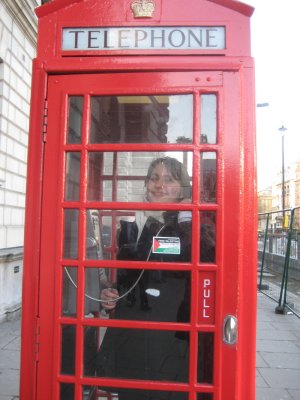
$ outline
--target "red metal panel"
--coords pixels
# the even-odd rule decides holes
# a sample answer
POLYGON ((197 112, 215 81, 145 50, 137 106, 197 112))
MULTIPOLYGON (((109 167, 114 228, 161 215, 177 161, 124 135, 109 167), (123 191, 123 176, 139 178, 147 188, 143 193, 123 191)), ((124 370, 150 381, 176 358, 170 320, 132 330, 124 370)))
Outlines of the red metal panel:
POLYGON ((104 57, 71 57, 59 59, 50 58, 52 59, 40 63, 41 68, 44 68, 47 73, 52 74, 83 73, 92 72, 96 73, 100 71, 103 72, 115 71, 130 72, 156 71, 159 64, 159 71, 206 71, 206 75, 203 81, 200 76, 199 86, 202 81, 203 86, 209 86, 211 71, 239 71, 242 65, 246 68, 253 68, 253 60, 249 57, 225 57, 227 58, 216 56, 212 57, 204 56, 200 58, 193 56, 183 56, 183 55, 171 57, 163 56, 156 56, 122 57, 118 58, 104 57))
MULTIPOLYGON (((69 7, 75 3, 79 3, 84 0, 57 0, 46 4, 36 9, 36 14, 37 12, 38 17, 42 17, 51 13, 56 12, 65 7, 69 7)), ((231 0, 207 0, 238 12, 250 17, 253 12, 253 7, 250 6, 239 1, 231 0)))
POLYGON ((240 1, 230 0, 207 0, 223 6, 230 9, 234 10, 243 14, 249 17, 253 14, 254 8, 240 1))
MULTIPOLYGON (((67 98, 63 96, 59 96, 55 105, 55 114, 49 111, 48 118, 48 135, 46 145, 45 158, 44 163, 49 168, 44 168, 43 173, 43 197, 41 235, 40 284, 39 290, 40 312, 41 327, 40 332, 42 340, 40 345, 37 390, 37 399, 55 399, 55 390, 56 386, 53 382, 59 357, 59 351, 58 326, 55 320, 55 316, 59 312, 60 298, 57 288, 59 284, 59 258, 62 252, 62 232, 61 228, 63 223, 62 212, 60 206, 63 196, 63 176, 64 166, 62 163, 63 159, 60 155, 63 153, 61 143, 63 137, 60 135, 54 135, 52 128, 54 122, 57 132, 64 132, 64 128, 65 118, 60 118, 66 111, 67 98)), ((48 84, 48 91, 51 90, 51 84, 48 84)), ((54 106, 51 102, 50 111, 54 106)), ((57 85, 54 81, 54 87, 57 85)))
MULTIPOLYGON (((223 225, 224 233, 228 239, 223 241, 222 271, 219 284, 222 285, 223 295, 221 302, 221 313, 218 315, 221 334, 224 317, 228 315, 232 315, 239 318, 239 313, 238 306, 240 293, 239 286, 240 285, 239 266, 240 261, 239 254, 241 250, 240 237, 240 231, 241 217, 240 208, 242 200, 241 193, 240 159, 242 149, 240 120, 236 117, 241 111, 240 75, 233 73, 227 73, 224 78, 224 85, 225 91, 230 90, 230 107, 236 112, 221 112, 223 129, 222 142, 222 150, 224 157, 224 172, 222 185, 223 195, 223 225)), ((237 359, 233 356, 237 354, 238 344, 232 345, 223 345, 222 349, 220 370, 221 387, 229 398, 235 398, 237 388, 239 384, 238 377, 237 359), (228 360, 231 359, 230 368, 228 368, 228 360)))
MULTIPOLYGON (((133 18, 131 7, 132 0, 112 1, 100 1, 96 0, 80 1, 56 0, 38 8, 37 13, 40 19, 39 28, 38 57, 47 58, 66 56, 66 52, 61 52, 62 36, 62 28, 67 27, 128 26, 199 26, 200 20, 202 26, 226 26, 226 48, 221 51, 212 50, 206 51, 199 51, 199 54, 223 54, 227 56, 250 56, 249 21, 253 8, 239 2, 227 0, 222 1, 190 0, 189 7, 182 7, 182 0, 156 0, 156 10, 152 18, 137 19, 133 18), (56 40, 49 42, 49 36, 56 40)), ((118 51, 118 55, 135 54, 151 55, 155 54, 171 54, 176 55, 189 53, 175 49, 161 52, 147 50, 143 51, 134 51, 130 50, 118 51)), ((92 51, 76 53, 90 56, 98 54, 92 51)), ((114 54, 110 51, 104 51, 101 55, 114 54)), ((72 56, 71 52, 67 55, 72 56)))
POLYGON ((35 65, 33 71, 33 79, 31 101, 31 120, 29 132, 28 167, 27 177, 26 200, 25 232, 24 239, 24 260, 23 283, 22 315, 22 335, 21 360, 20 391, 24 399, 35 399, 36 385, 37 362, 39 347, 40 336, 39 327, 39 303, 38 292, 39 294, 40 250, 41 212, 42 190, 43 142, 42 130, 43 132, 44 106, 44 102, 46 97, 47 81, 47 76, 45 72, 35 65))
POLYGON ((238 395, 241 399, 247 396, 250 400, 255 398, 255 384, 249 385, 249 381, 255 383, 255 377, 256 353, 254 350, 256 347, 256 322, 257 284, 256 269, 258 264, 257 257, 257 184, 255 165, 255 154, 256 150, 255 133, 255 105, 253 101, 255 97, 254 90, 254 81, 253 74, 250 70, 244 69, 243 72, 244 77, 242 89, 242 97, 243 117, 241 122, 244 133, 243 138, 243 144, 244 152, 242 173, 243 187, 243 201, 241 205, 242 219, 243 222, 241 239, 243 251, 240 268, 241 279, 239 312, 240 324, 240 337, 239 344, 243 350, 239 352, 238 367, 240 374, 240 382, 238 395))

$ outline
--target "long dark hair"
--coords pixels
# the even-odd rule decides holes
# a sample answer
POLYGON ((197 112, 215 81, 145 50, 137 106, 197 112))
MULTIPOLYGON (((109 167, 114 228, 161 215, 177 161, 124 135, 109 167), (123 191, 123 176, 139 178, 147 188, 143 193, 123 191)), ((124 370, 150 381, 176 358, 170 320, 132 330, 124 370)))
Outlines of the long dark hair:
POLYGON ((149 181, 152 174, 157 165, 163 164, 174 179, 180 183, 181 189, 181 196, 179 201, 185 198, 191 198, 191 187, 190 178, 186 169, 182 163, 176 159, 171 157, 161 157, 153 160, 149 166, 147 174, 145 180, 145 186, 149 181))

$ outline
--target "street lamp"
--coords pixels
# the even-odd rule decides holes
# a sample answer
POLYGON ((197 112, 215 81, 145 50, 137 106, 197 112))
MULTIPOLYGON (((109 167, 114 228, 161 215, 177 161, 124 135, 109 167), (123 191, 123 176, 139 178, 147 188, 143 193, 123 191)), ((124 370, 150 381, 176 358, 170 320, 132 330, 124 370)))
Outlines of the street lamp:
POLYGON ((285 177, 284 173, 285 171, 284 156, 284 134, 287 129, 283 125, 278 129, 281 133, 282 141, 282 201, 283 219, 282 225, 284 228, 285 224, 285 212, 284 214, 285 206, 285 177))
POLYGON ((265 102, 263 103, 257 103, 256 107, 257 106, 259 108, 268 107, 269 105, 269 103, 265 102))

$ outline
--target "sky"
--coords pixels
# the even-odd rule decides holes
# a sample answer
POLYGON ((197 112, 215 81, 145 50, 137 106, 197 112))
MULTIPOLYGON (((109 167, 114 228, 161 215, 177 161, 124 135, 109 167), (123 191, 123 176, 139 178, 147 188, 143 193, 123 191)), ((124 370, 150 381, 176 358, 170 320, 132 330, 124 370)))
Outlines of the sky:
POLYGON ((258 189, 262 190, 271 185, 282 168, 282 140, 281 133, 278 129, 283 125, 286 129, 284 136, 284 159, 286 167, 300 158, 300 101, 298 97, 300 93, 299 27, 300 0, 243 0, 243 2, 256 8, 251 18, 251 41, 252 55, 255 59, 256 103, 268 103, 269 107, 256 107, 258 183, 258 189))

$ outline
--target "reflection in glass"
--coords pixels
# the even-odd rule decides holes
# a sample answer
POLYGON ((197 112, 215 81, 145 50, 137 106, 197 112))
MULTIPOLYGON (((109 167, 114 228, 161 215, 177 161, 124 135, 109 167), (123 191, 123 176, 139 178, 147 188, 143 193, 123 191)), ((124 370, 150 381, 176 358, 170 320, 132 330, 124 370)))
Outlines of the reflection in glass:
MULTIPOLYGON (((147 390, 133 389, 101 387, 85 387, 82 392, 83 396, 83 400, 95 399, 124 400, 169 400, 188 400, 188 393, 182 392, 171 392, 161 391, 147 390)), ((212 398, 208 399, 212 400, 212 398)))
POLYGON ((64 209, 64 245, 63 254, 64 258, 71 259, 77 259, 78 257, 78 209, 64 209))
MULTIPOLYGON (((87 211, 86 221, 87 229, 86 254, 86 259, 106 259, 106 260, 110 259, 115 258, 114 255, 116 251, 116 248, 112 249, 112 230, 114 230, 116 236, 117 227, 119 212, 110 210, 101 210, 91 209, 87 211), (114 220, 114 228, 112 224, 114 220)), ((127 214, 133 215, 133 212, 128 211, 127 214)))
POLYGON ((68 375, 75 375, 75 359, 76 337, 76 329, 75 325, 62 325, 61 330, 61 374, 68 375))
POLYGON ((207 263, 215 263, 216 259, 216 213, 213 211, 201 211, 200 214, 200 262, 207 263))
POLYGON ((80 185, 80 152, 68 152, 66 155, 66 172, 65 195, 65 201, 79 201, 80 185))
POLYGON ((70 383, 61 383, 60 386, 60 400, 74 400, 75 393, 75 389, 74 384, 70 383))
MULTIPOLYGON (((123 152, 89 152, 89 158, 88 181, 88 188, 87 197, 89 201, 111 201, 134 202, 145 201, 145 180, 149 166, 154 159, 165 157, 174 158, 182 163, 187 171, 190 178, 190 184, 192 184, 192 152, 123 152)), ((190 193, 186 196, 190 197, 190 193)))
POLYGON ((192 143, 193 121, 193 95, 164 95, 150 96, 95 96, 91 97, 91 122, 90 143, 192 143))
POLYGON ((200 332, 198 335, 198 374, 197 372, 198 379, 198 383, 206 383, 211 384, 213 383, 214 355, 214 337, 213 333, 207 332, 200 332))
POLYGON ((177 337, 177 332, 173 331, 166 331, 119 328, 107 328, 97 356, 97 376, 104 377, 150 380, 181 382, 187 382, 189 370, 189 336, 184 340, 177 337))
POLYGON ((103 247, 101 229, 100 223, 99 214, 98 210, 87 210, 86 217, 86 259, 103 259, 103 247))
POLYGON ((76 311, 77 289, 77 268, 73 267, 63 267, 63 279, 62 302, 62 315, 66 317, 76 317, 76 311))
POLYGON ((200 171, 200 199, 201 203, 216 203, 216 152, 201 152, 200 171))
MULTIPOLYGON (((95 280, 95 271, 98 271, 101 290, 112 287, 118 289, 118 297, 115 310, 110 315, 110 319, 144 320, 162 322, 190 322, 190 287, 191 283, 189 271, 142 270, 98 268, 86 268, 85 273, 87 285, 95 280)), ((94 302, 89 299, 93 296, 91 289, 87 286, 85 292, 90 296, 85 299, 86 303, 90 301, 90 308, 96 307, 99 294, 97 294, 94 302)), ((176 336, 185 339, 187 336, 187 332, 177 332, 176 336)), ((103 318, 107 317, 106 313, 101 313, 98 317, 103 318)))
POLYGON ((200 113, 201 117, 201 143, 215 144, 217 139, 217 96, 214 94, 202 94, 200 104, 201 109, 200 113))
POLYGON ((83 104, 83 96, 69 96, 69 106, 68 125, 67 144, 76 144, 81 143, 82 129, 83 104))

